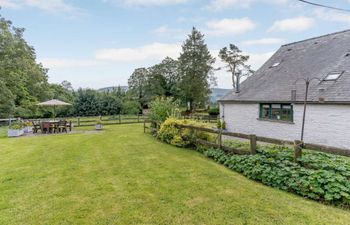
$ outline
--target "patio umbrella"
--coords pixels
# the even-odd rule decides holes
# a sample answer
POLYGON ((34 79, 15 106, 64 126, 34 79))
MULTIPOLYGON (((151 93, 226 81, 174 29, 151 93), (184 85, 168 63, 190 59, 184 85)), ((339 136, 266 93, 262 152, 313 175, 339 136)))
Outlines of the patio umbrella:
POLYGON ((49 106, 53 107, 54 110, 53 115, 55 119, 55 114, 56 106, 69 106, 72 104, 68 103, 55 99, 54 99, 47 101, 36 104, 39 106, 49 106))

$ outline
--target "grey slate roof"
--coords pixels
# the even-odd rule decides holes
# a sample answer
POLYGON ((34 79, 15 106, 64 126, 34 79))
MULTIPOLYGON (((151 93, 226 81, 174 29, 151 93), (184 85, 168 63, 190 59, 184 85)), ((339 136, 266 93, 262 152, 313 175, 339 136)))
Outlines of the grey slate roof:
POLYGON ((319 102, 319 97, 324 97, 325 102, 334 103, 350 103, 350 54, 346 57, 350 50, 350 29, 344 31, 283 45, 263 66, 241 84, 241 89, 239 93, 232 91, 219 100, 222 102, 228 101, 255 102, 291 102, 291 90, 296 89, 296 101, 300 102, 304 100, 305 90, 305 81, 300 81, 293 85, 298 78, 311 78, 316 77, 322 80, 331 72, 345 71, 336 81, 324 81, 322 82, 315 80, 310 83, 309 94, 308 100, 311 102, 319 102), (280 61, 280 65, 273 67, 270 66, 280 61), (324 89, 321 95, 319 89, 324 89))

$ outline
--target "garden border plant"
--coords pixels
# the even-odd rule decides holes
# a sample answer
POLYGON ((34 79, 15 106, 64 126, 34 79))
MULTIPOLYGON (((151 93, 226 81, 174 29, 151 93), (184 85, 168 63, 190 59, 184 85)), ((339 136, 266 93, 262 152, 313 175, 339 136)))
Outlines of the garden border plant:
MULTIPOLYGON (((189 120, 184 120, 173 118, 168 118, 161 126, 157 134, 158 139, 175 146, 190 148, 202 153, 207 157, 237 172, 241 173, 249 178, 269 186, 297 194, 303 197, 324 203, 339 206, 346 208, 350 208, 350 160, 345 157, 311 151, 305 151, 303 157, 295 162, 293 156, 294 152, 292 148, 286 146, 272 145, 258 145, 257 155, 233 155, 225 152, 219 149, 210 148, 196 144, 195 139, 200 139, 213 141, 214 136, 204 132, 192 131, 188 129, 180 129, 175 125, 189 125, 203 127, 207 127, 211 125, 189 120)), ((246 149, 248 146, 245 142, 235 141, 225 141, 224 145, 235 148, 246 149)))

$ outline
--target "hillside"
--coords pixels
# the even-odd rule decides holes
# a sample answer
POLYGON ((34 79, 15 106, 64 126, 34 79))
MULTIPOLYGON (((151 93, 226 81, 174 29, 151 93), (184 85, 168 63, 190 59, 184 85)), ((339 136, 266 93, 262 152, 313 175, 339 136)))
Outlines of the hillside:
POLYGON ((213 88, 211 89, 212 93, 210 97, 210 101, 213 103, 215 103, 226 94, 232 89, 215 88, 213 88))
MULTIPOLYGON (((215 103, 222 97, 230 91, 232 89, 215 88, 213 88, 211 89, 212 93, 210 97, 210 101, 213 103, 215 103)), ((112 91, 118 88, 117 86, 111 86, 109 87, 105 87, 97 90, 100 92, 105 92, 112 91)), ((129 90, 128 89, 128 86, 119 86, 125 91, 129 90)))
POLYGON ((98 89, 97 91, 100 92, 107 92, 115 90, 117 90, 118 87, 119 87, 123 90, 126 91, 128 90, 128 86, 111 86, 110 87, 106 87, 98 89))

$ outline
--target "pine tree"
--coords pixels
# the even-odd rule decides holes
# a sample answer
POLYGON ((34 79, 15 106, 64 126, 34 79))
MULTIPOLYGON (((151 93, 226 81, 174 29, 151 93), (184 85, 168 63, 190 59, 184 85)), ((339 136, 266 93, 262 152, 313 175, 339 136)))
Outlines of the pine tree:
POLYGON ((226 63, 227 72, 230 72, 232 75, 232 80, 233 88, 237 93, 240 92, 240 83, 243 77, 245 77, 250 76, 253 72, 251 69, 250 65, 247 64, 248 59, 249 61, 249 56, 247 55, 242 54, 242 52, 238 47, 233 44, 229 44, 229 48, 225 47, 220 50, 219 55, 220 59, 224 62, 226 63))
POLYGON ((210 80, 213 80, 214 77, 212 72, 213 70, 213 65, 215 62, 215 58, 212 57, 204 40, 204 35, 199 32, 196 28, 193 28, 191 33, 186 41, 182 44, 182 52, 178 60, 179 62, 179 71, 181 79, 179 83, 179 87, 181 95, 183 101, 189 104, 189 109, 192 111, 197 107, 204 104, 208 101, 210 92, 210 80))

